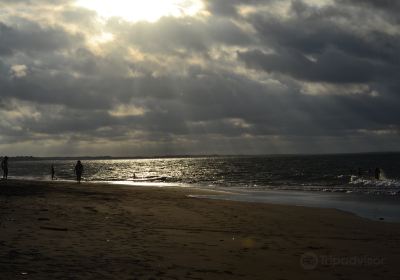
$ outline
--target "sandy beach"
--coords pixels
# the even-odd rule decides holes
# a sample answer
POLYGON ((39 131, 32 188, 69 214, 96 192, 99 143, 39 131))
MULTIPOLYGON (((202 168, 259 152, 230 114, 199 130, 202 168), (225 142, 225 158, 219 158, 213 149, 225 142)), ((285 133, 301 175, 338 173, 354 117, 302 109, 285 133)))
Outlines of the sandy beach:
POLYGON ((0 182, 0 279, 7 279, 282 279, 400 279, 400 269, 398 262, 400 255, 400 223, 375 222, 333 209, 326 209, 227 201, 194 198, 187 195, 205 194, 206 191, 187 188, 134 187, 94 184, 50 183, 9 180, 0 182))

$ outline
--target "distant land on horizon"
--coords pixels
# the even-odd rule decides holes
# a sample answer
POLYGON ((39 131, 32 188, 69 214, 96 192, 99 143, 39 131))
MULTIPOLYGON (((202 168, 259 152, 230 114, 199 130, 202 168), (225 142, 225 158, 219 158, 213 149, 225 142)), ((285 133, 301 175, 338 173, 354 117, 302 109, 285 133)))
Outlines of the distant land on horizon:
POLYGON ((9 158, 19 160, 75 160, 79 159, 84 160, 109 159, 146 159, 169 158, 189 158, 212 157, 252 157, 275 156, 318 156, 353 155, 357 155, 380 154, 399 154, 400 151, 375 151, 373 152, 339 153, 319 153, 309 154, 305 153, 271 154, 207 154, 199 155, 201 154, 186 155, 182 154, 182 155, 177 154, 175 155, 167 155, 139 156, 110 156, 106 155, 102 156, 44 156, 9 156, 9 158))

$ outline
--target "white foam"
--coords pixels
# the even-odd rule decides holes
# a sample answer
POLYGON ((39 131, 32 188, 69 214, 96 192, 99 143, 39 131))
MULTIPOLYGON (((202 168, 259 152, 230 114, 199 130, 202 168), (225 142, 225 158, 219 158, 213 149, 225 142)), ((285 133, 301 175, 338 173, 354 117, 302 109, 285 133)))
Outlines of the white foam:
POLYGON ((374 179, 367 179, 360 177, 352 176, 349 183, 353 185, 375 186, 378 187, 399 187, 400 189, 400 182, 399 180, 389 179, 376 180, 374 179))

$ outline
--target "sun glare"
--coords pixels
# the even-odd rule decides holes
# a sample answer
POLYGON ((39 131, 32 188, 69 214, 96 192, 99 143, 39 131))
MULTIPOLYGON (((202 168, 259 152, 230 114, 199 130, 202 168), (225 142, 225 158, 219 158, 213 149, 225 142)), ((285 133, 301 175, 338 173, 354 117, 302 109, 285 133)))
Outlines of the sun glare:
POLYGON ((189 16, 194 16, 202 10, 203 4, 201 0, 76 0, 77 5, 97 12, 99 16, 106 18, 115 17, 119 17, 129 21, 145 21, 154 22, 164 16, 172 16, 176 17, 189 16))

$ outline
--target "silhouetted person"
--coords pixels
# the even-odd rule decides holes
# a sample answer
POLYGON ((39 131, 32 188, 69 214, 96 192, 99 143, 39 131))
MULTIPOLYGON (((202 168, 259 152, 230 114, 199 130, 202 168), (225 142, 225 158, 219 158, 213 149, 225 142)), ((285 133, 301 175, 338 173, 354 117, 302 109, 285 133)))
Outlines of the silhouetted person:
POLYGON ((3 179, 7 179, 8 175, 8 158, 9 157, 5 156, 2 161, 1 163, 1 167, 3 171, 3 179))
POLYGON ((55 169, 53 163, 51 166, 51 179, 54 180, 55 178, 55 169))
POLYGON ((380 180, 380 172, 381 174, 380 168, 377 167, 375 170, 375 178, 376 180, 380 180))
POLYGON ((360 178, 362 175, 362 169, 360 168, 358 168, 358 172, 357 173, 360 178))
POLYGON ((80 183, 83 171, 83 166, 80 160, 78 160, 76 165, 75 166, 75 172, 77 179, 78 183, 80 183))
POLYGON ((368 175, 371 179, 373 175, 373 172, 371 168, 370 167, 368 171, 368 175))

